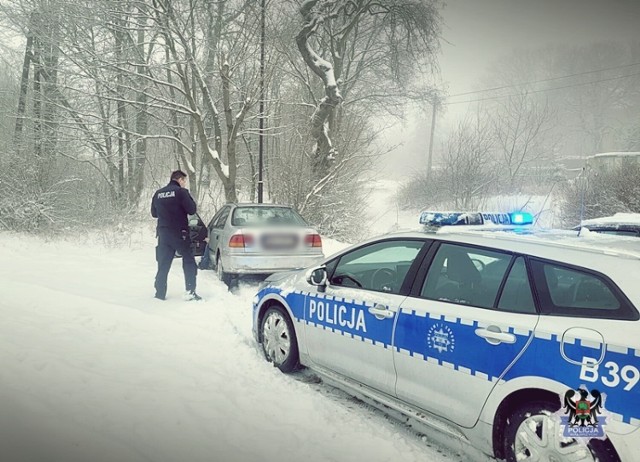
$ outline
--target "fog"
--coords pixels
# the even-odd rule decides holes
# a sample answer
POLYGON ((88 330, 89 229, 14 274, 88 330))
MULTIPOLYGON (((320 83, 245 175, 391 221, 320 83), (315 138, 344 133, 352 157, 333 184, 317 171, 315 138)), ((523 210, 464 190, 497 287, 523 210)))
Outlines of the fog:
MULTIPOLYGON (((443 22, 441 49, 438 56, 439 78, 435 83, 445 96, 445 105, 436 118, 434 149, 437 157, 438 148, 446 139, 448 132, 461 120, 479 109, 477 100, 487 96, 482 90, 495 87, 482 81, 501 61, 526 51, 553 48, 589 47, 593 45, 612 42, 629 44, 640 40, 640 2, 633 0, 602 1, 598 0, 484 0, 480 2, 471 0, 452 0, 447 2, 442 12, 443 22)), ((387 122, 383 144, 386 149, 402 144, 381 158, 381 165, 385 175, 391 173, 394 179, 402 179, 409 173, 426 166, 432 111, 431 107, 408 107, 405 122, 387 122)), ((630 62, 623 56, 617 61, 621 65, 637 63, 640 59, 630 62)), ((592 69, 602 69, 595 52, 592 69)), ((569 78, 561 81, 562 85, 573 82, 569 78)), ((639 66, 629 69, 634 72, 640 72, 639 66)), ((611 146, 611 150, 617 150, 621 147, 611 146)), ((522 83, 529 79, 512 82, 522 83)), ((559 77, 565 74, 554 74, 559 77)))

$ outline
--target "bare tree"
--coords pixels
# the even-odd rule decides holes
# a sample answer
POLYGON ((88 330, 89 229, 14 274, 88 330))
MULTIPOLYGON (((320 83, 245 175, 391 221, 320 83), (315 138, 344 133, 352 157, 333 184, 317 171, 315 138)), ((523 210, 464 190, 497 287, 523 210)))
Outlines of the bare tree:
MULTIPOLYGON (((23 143, 23 129, 27 110, 26 106, 30 82, 32 97, 32 149, 27 150, 33 153, 33 163, 36 173, 36 181, 45 187, 52 181, 49 176, 56 154, 57 129, 58 125, 55 100, 58 93, 58 51, 60 39, 60 6, 57 2, 49 0, 35 0, 27 3, 19 10, 24 11, 28 20, 24 27, 26 38, 26 44, 22 68, 21 85, 14 135, 14 141, 18 149, 23 143), (30 67, 32 76, 29 80, 30 67)), ((26 155, 23 149, 21 154, 26 155)))
POLYGON ((607 168, 597 170, 585 169, 582 174, 573 180, 562 184, 560 192, 562 198, 561 207, 561 218, 563 226, 570 227, 578 225, 582 219, 586 219, 612 215, 617 212, 627 212, 640 213, 640 164, 635 159, 629 158, 607 168))
POLYGON ((506 182, 507 192, 518 192, 525 184, 519 176, 525 172, 527 168, 540 163, 551 158, 551 152, 546 149, 548 141, 548 133, 552 127, 553 117, 553 112, 546 100, 542 102, 537 101, 525 92, 498 101, 497 109, 491 118, 496 139, 497 158, 501 181, 506 182))
MULTIPOLYGON (((314 169, 317 176, 322 176, 331 161, 337 157, 335 148, 331 138, 331 132, 338 130, 334 111, 345 100, 341 85, 352 86, 365 83, 357 80, 366 76, 364 69, 368 69, 367 61, 371 60, 378 71, 378 75, 388 77, 383 71, 386 66, 397 81, 405 81, 412 67, 410 63, 417 65, 425 57, 430 58, 436 49, 439 30, 439 15, 435 3, 428 1, 366 0, 352 1, 306 0, 300 5, 299 12, 303 19, 303 25, 296 37, 297 46, 308 68, 323 81, 324 96, 317 101, 311 120, 311 135, 315 141, 314 154, 314 169), (386 57, 381 59, 382 51, 386 57)), ((397 100, 399 95, 391 92, 389 100, 397 100)), ((385 83, 392 89, 391 79, 383 79, 385 83)))
POLYGON ((637 43, 631 44, 602 43, 566 50, 563 54, 559 72, 570 74, 581 74, 585 70, 604 69, 597 73, 588 72, 573 78, 571 84, 564 94, 564 106, 570 126, 582 142, 584 151, 590 154, 619 149, 615 134, 629 119, 630 112, 640 102, 640 91, 637 86, 640 81, 637 69, 620 67, 620 64, 637 63, 637 43))
POLYGON ((22 68, 22 72, 20 80, 20 90, 18 102, 15 126, 13 140, 17 149, 19 149, 22 138, 22 133, 26 116, 26 108, 29 85, 29 78, 33 53, 34 29, 33 13, 32 13, 28 24, 26 27, 26 40, 22 68))
POLYGON ((492 155, 492 151, 494 143, 487 121, 479 117, 473 122, 466 120, 460 123, 455 131, 450 135, 445 149, 442 169, 438 174, 440 187, 444 189, 452 202, 453 207, 460 210, 470 210, 477 208, 491 190, 496 179, 494 161, 492 155))
MULTIPOLYGON (((166 0, 153 0, 154 20, 163 38, 163 44, 170 58, 165 65, 167 76, 174 75, 178 81, 174 84, 172 80, 165 84, 171 92, 178 92, 185 103, 173 109, 188 117, 194 128, 188 137, 198 144, 190 148, 176 138, 191 155, 186 164, 191 173, 195 173, 196 147, 201 151, 204 161, 210 163, 224 187, 227 201, 237 201, 238 142, 244 130, 245 120, 256 103, 258 88, 256 52, 256 17, 249 15, 248 2, 239 6, 237 10, 224 14, 219 7, 217 14, 224 18, 226 27, 230 27, 230 20, 235 21, 235 33, 229 35, 225 47, 226 51, 221 51, 218 66, 219 88, 212 87, 213 79, 204 72, 213 68, 213 57, 209 54, 204 67, 199 62, 198 57, 201 51, 194 40, 195 32, 185 33, 195 26, 194 8, 180 9, 180 4, 166 0), (233 80, 239 76, 242 80, 233 80)), ((222 27, 219 23, 207 24, 206 35, 209 45, 221 39, 214 36, 222 27)), ((212 19, 212 14, 209 8, 207 18, 212 19)), ((220 2, 230 6, 233 2, 220 2)))
MULTIPOLYGON (((7 0, 0 7, 3 16, 24 33, 23 91, 16 91, 15 137, 23 140, 24 153, 37 153, 56 162, 52 169, 41 169, 54 175, 61 169, 76 173, 93 193, 86 203, 96 203, 106 196, 119 211, 137 207, 147 181, 157 182, 158 171, 177 165, 190 172, 192 193, 200 197, 222 188, 226 200, 234 201, 255 188, 258 90, 259 86, 259 10, 254 0, 7 0), (65 21, 52 21, 50 29, 35 26, 38 8, 53 8, 65 21)), ((305 39, 305 49, 331 64, 340 104, 319 110, 326 93, 325 84, 301 58, 295 37, 299 31, 299 2, 288 0, 267 11, 266 98, 267 143, 266 162, 270 198, 291 203, 330 232, 348 233, 353 227, 346 221, 339 226, 331 221, 329 208, 357 221, 364 175, 376 151, 373 144, 376 134, 370 120, 381 113, 399 117, 406 102, 427 100, 434 90, 415 74, 431 67, 440 22, 435 1, 310 1, 308 13, 321 19, 305 39), (309 117, 321 132, 307 130, 309 117), (323 133, 328 144, 318 149, 323 133)))

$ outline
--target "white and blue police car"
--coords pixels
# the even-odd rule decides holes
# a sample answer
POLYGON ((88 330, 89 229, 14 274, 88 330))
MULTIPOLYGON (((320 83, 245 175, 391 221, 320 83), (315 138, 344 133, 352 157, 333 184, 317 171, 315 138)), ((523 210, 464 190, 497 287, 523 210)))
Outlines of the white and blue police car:
MULTIPOLYGON (((450 218, 451 225, 465 220, 480 226, 474 232, 459 226, 448 226, 437 232, 396 233, 361 242, 305 270, 276 274, 267 279, 255 297, 253 309, 253 332, 269 361, 286 373, 305 366, 331 384, 405 419, 419 430, 435 429, 489 456, 510 461, 640 461, 640 239, 595 235, 580 237, 574 231, 517 233, 482 231, 483 226, 508 218, 450 218)), ((531 222, 530 217, 511 217, 508 224, 531 222)), ((436 212, 422 224, 433 224, 444 217, 436 212)))

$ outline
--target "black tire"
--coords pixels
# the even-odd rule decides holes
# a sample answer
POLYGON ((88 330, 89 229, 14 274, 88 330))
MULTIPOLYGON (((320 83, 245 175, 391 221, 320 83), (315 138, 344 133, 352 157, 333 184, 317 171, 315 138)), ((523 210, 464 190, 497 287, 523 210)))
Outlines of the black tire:
POLYGON ((289 316, 284 308, 278 305, 274 305, 267 309, 262 319, 260 327, 260 338, 263 351, 267 360, 271 362, 283 372, 288 374, 300 368, 299 357, 299 353, 296 334, 289 316))
POLYGON ((220 257, 218 254, 216 261, 216 273, 218 277, 223 283, 229 287, 230 287, 233 280, 233 278, 231 274, 224 271, 224 268, 220 257))
MULTIPOLYGON (((573 440, 560 440, 559 418, 553 414, 559 409, 559 403, 555 404, 543 401, 531 403, 520 407, 507 417, 505 428, 503 453, 507 462, 525 462, 531 460, 565 460, 566 455, 574 452, 584 451, 583 443, 573 440), (534 459, 532 449, 538 452, 540 459, 534 459), (542 435, 547 432, 546 436, 542 435)), ((566 458, 566 460, 577 460, 607 462, 621 462, 610 440, 594 440, 589 441, 587 446, 591 454, 584 453, 585 458, 577 459, 566 458)))

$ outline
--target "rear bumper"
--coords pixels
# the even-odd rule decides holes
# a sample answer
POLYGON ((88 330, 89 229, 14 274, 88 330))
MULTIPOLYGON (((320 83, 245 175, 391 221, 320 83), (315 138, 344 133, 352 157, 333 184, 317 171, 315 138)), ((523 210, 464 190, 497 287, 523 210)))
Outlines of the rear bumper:
POLYGON ((296 255, 271 255, 269 256, 261 255, 232 254, 224 256, 222 261, 225 272, 236 274, 266 274, 295 269, 304 268, 319 262, 324 258, 324 254, 296 255))

